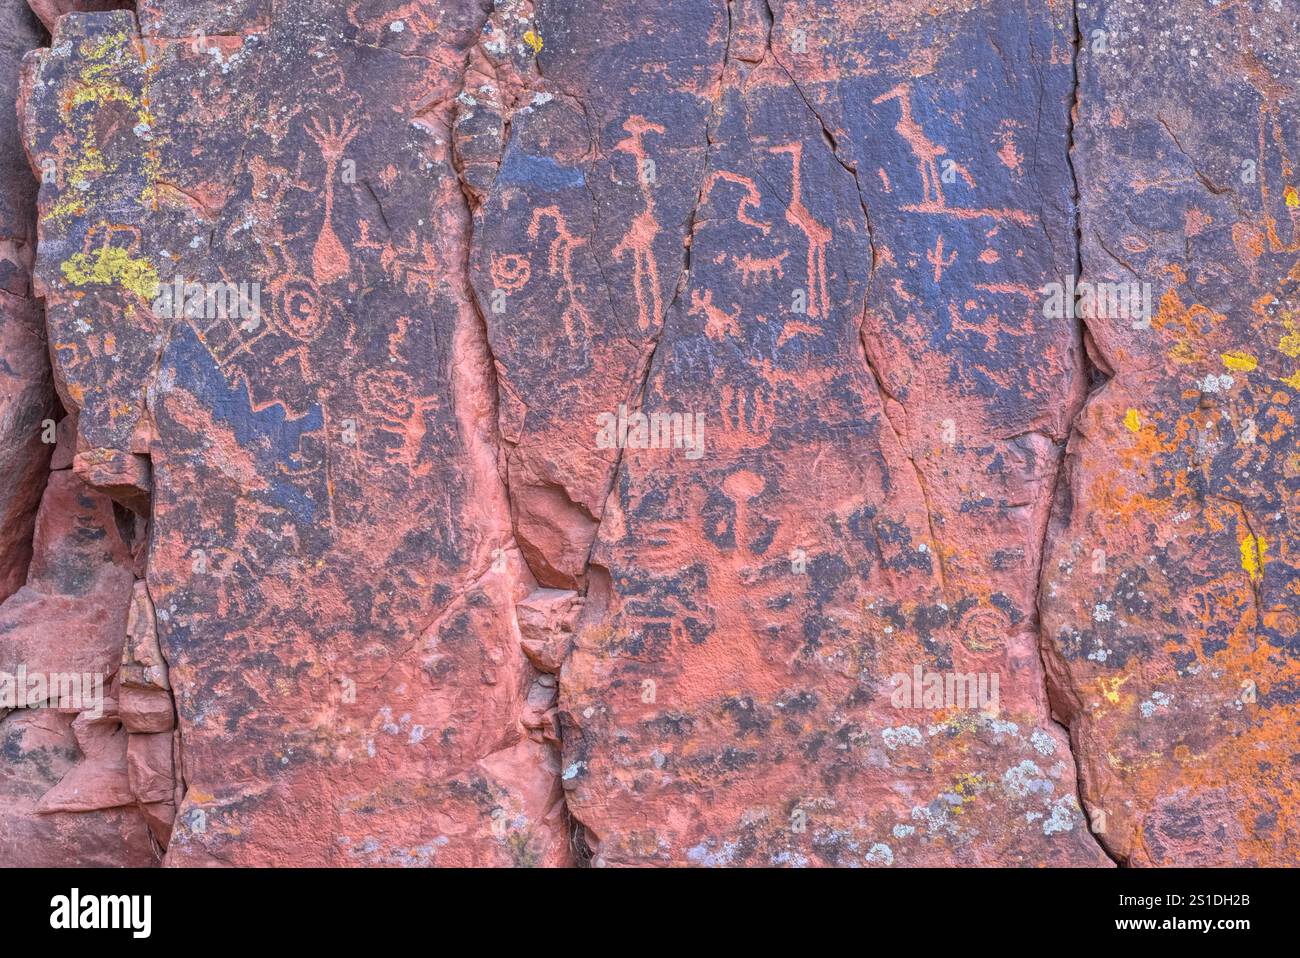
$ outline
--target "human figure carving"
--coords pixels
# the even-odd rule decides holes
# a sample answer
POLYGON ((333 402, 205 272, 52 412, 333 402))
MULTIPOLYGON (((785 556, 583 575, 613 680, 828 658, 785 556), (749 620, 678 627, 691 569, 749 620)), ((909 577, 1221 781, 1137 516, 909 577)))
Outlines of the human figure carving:
POLYGON ((650 182, 645 175, 647 155, 643 137, 648 133, 665 134, 665 128, 635 114, 624 122, 623 127, 630 135, 615 146, 615 151, 628 153, 634 158, 636 174, 644 201, 644 208, 634 218, 626 234, 612 251, 614 258, 621 261, 628 252, 632 253, 634 290, 638 306, 638 326, 644 332, 663 315, 659 279, 652 247, 661 228, 654 215, 654 201, 650 182))
POLYGON ((573 251, 587 242, 585 238, 576 236, 568 230, 566 219, 556 205, 534 209, 528 230, 528 237, 533 240, 537 240, 543 222, 548 219, 552 222, 555 234, 548 251, 547 272, 550 277, 560 276, 564 287, 556 293, 556 300, 565 304, 563 319, 569 344, 576 347, 578 343, 576 323, 581 323, 584 334, 590 329, 590 315, 579 299, 579 292, 585 292, 585 286, 575 281, 572 270, 573 251))
POLYGON ((347 274, 351 267, 350 259, 333 228, 332 219, 334 196, 334 180, 340 160, 347 145, 355 135, 355 130, 347 119, 338 124, 330 117, 324 128, 314 119, 309 122, 307 132, 318 145, 326 165, 325 196, 325 216, 321 230, 313 249, 313 274, 318 284, 325 284, 338 279, 347 274))
POLYGON ((954 249, 946 259, 944 255, 944 237, 941 232, 937 238, 935 248, 927 252, 927 260, 934 268, 933 278, 936 284, 940 282, 943 270, 953 265, 957 258, 957 253, 954 249))

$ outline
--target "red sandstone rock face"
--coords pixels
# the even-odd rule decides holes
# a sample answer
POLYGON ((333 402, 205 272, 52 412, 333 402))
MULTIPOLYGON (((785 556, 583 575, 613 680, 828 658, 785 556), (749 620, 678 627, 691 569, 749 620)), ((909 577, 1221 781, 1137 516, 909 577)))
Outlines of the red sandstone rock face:
MULTIPOLYGON (((0 112, 0 477, 0 600, 16 591, 25 581, 33 523, 44 483, 55 430, 49 428, 59 419, 53 400, 43 318, 31 288, 31 269, 35 255, 35 192, 22 151, 16 112, 7 108, 0 112)), ((13 0, 0 5, 0 87, 7 105, 14 99, 20 61, 25 52, 40 41, 39 28, 23 3, 13 0)))
POLYGON ((140 0, 139 4, 32 3, 54 34, 43 50, 28 18, 19 114, 41 193, 32 294, 33 183, 15 169, 2 177, 0 226, 10 249, 0 399, 19 412, 3 418, 0 559, 0 669, 94 670, 107 676, 103 709, 15 711, 6 717, 0 862, 204 865, 1025 865, 1296 864, 1297 594, 1290 518, 1300 481, 1292 406, 1300 389, 1295 122, 1283 107, 1300 70, 1295 18, 1238 4, 1206 20, 1190 1, 1162 26, 1142 4, 697 0, 662 2, 140 0), (1052 287, 1150 282, 1151 316, 1103 298, 1051 310, 1052 287), (67 412, 45 483, 51 381, 67 412))
POLYGON ((1069 410, 1082 390, 1077 332, 1070 324, 1043 322, 1025 294, 1069 267, 1065 153, 1070 73, 1066 24, 1045 14, 1030 21, 1022 55, 1039 62, 1039 75, 1007 75, 990 46, 1005 13, 994 8, 947 18, 910 38, 940 60, 930 81, 911 84, 907 59, 862 70, 862 38, 885 26, 870 10, 851 18, 811 9, 779 13, 762 43, 718 25, 712 70, 697 109, 709 111, 708 159, 696 175, 688 270, 672 298, 641 402, 646 409, 700 411, 706 424, 707 456, 627 450, 601 526, 576 650, 561 674, 566 782, 574 815, 595 833, 598 862, 769 864, 1107 863, 1081 818, 1068 744, 1047 713, 1033 610, 1033 573, 1069 410), (918 121, 944 100, 957 62, 966 63, 996 106, 969 114, 967 124, 1012 129, 1029 104, 1038 104, 1037 137, 1058 147, 1033 176, 1013 177, 997 153, 997 139, 966 131, 957 189, 927 177, 939 149, 918 121), (1000 704, 984 713, 896 708, 889 679, 917 665, 934 672, 987 673, 1000 677, 1000 704), (988 249, 1017 262, 1013 277, 974 256, 929 255, 946 241, 962 251, 988 249), (1029 381, 1003 387, 1016 356, 1033 353, 1043 362, 1029 381), (1001 353, 971 350, 970 336, 1007 340, 1001 353))
POLYGON ((1105 826, 1100 838, 1114 854, 1136 865, 1295 864, 1300 847, 1300 721, 1300 571, 1294 527, 1300 484, 1295 420, 1300 393, 1299 209, 1296 116, 1281 105, 1300 90, 1300 34, 1294 13, 1241 4, 1204 18, 1188 4, 1160 22, 1137 25, 1132 5, 1104 2, 1079 13, 1084 37, 1123 38, 1080 59, 1080 93, 1074 155, 1083 219, 1082 274, 1104 282, 1149 281, 1154 303, 1150 320, 1104 315, 1086 319, 1094 360, 1113 377, 1080 412, 1053 514, 1040 597, 1055 704, 1070 724, 1082 770, 1082 795, 1105 826), (1122 82, 1108 65, 1116 58, 1150 65, 1122 82))
MULTIPOLYGON (((555 746, 520 722, 547 683, 521 652, 512 612, 533 585, 512 544, 491 429, 496 397, 463 266, 468 212, 448 155, 451 106, 460 74, 438 63, 462 55, 477 29, 469 11, 440 25, 416 16, 402 32, 360 14, 342 22, 303 3, 273 29, 224 47, 167 39, 197 30, 231 38, 257 25, 226 12, 146 10, 143 39, 129 15, 63 18, 50 52, 32 61, 26 106, 33 151, 75 166, 90 148, 109 158, 102 169, 80 169, 88 188, 45 187, 41 273, 52 328, 66 333, 69 349, 55 352, 61 393, 80 413, 78 473, 137 512, 152 496, 148 592, 180 719, 184 789, 167 856, 172 864, 558 864, 568 860, 555 746), (158 316, 134 279, 146 275, 256 282, 254 317, 158 316), (190 138, 244 143, 252 161, 246 169, 194 165, 190 138), (223 79, 196 103, 190 78, 209 66, 223 79), (372 115, 365 105, 406 89, 403 107, 372 115), (132 208, 106 219, 108 196, 129 196, 132 208), (259 77, 264 101, 231 94, 259 77), (302 73, 302 45, 309 36, 315 66, 302 73), (170 132, 153 129, 160 115, 172 117, 170 132), (98 321, 83 330, 88 299, 98 321)), ((157 772, 164 750, 153 740, 137 764, 150 804, 164 800, 157 772)))
POLYGON ((31 9, 40 19, 48 30, 53 31, 59 18, 70 12, 85 12, 130 9, 133 4, 128 0, 28 0, 31 9))
POLYGON ((118 714, 121 694, 116 680, 125 636, 124 626, 133 583, 131 550, 110 500, 86 487, 70 470, 60 470, 50 476, 37 523, 31 568, 25 585, 0 606, 0 672, 7 676, 43 676, 41 701, 8 713, 0 724, 6 760, 0 778, 1 856, 10 865, 147 865, 157 860, 127 767, 132 736, 118 714), (53 675, 76 678, 76 699, 55 693, 53 675))

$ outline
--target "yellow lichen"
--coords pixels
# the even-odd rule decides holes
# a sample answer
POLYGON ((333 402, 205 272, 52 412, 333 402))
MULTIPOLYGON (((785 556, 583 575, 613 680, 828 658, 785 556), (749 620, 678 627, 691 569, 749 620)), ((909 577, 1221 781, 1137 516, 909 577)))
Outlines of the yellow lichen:
POLYGON ((1226 368, 1234 371, 1247 372, 1253 371, 1258 366, 1258 360, 1250 354, 1242 352, 1221 353, 1222 362, 1226 368))
POLYGON ((951 794, 956 795, 956 801, 951 807, 956 814, 963 814, 965 804, 973 799, 985 786, 984 778, 978 773, 967 773, 959 778, 954 786, 951 794))
POLYGON ((1123 421, 1125 426, 1129 431, 1134 433, 1138 432, 1141 427, 1141 420, 1137 410, 1130 408, 1127 411, 1123 421))
POLYGON ((129 40, 130 34, 125 29, 113 33, 107 34, 99 40, 88 39, 83 42, 80 48, 80 53, 93 63, 99 63, 112 56, 121 52, 129 40))
POLYGON ((159 280, 157 271, 147 259, 131 257, 127 251, 119 247, 106 245, 91 253, 76 253, 61 265, 61 272, 70 283, 78 287, 90 285, 120 286, 151 302, 157 295, 159 280))
POLYGON ((1246 571, 1253 582, 1261 582, 1263 575, 1263 567, 1266 560, 1267 544, 1264 538, 1249 534, 1240 541, 1240 552, 1242 569, 1246 571))
MULTIPOLYGON (((69 84, 62 97, 61 108, 67 126, 76 136, 62 181, 64 189, 45 215, 52 223, 73 215, 83 215, 100 199, 92 189, 101 180, 127 172, 123 164, 132 160, 131 154, 107 159, 97 145, 96 123, 100 108, 117 102, 131 110, 138 126, 151 130, 156 124, 146 94, 134 94, 129 79, 137 69, 138 58, 134 54, 138 47, 128 30, 121 30, 100 38, 84 40, 78 51, 81 59, 76 77, 69 84)), ((146 144, 142 156, 145 185, 140 197, 141 204, 156 208, 155 184, 159 177, 159 163, 156 148, 146 144)))
POLYGON ((1120 700, 1119 689, 1130 680, 1130 676, 1108 678, 1102 677, 1098 679, 1099 685, 1106 700, 1112 704, 1118 704, 1120 700))
POLYGON ((1287 331, 1280 339, 1278 347, 1283 353, 1292 358, 1300 357, 1300 331, 1292 314, 1288 313, 1282 316, 1283 325, 1287 331))

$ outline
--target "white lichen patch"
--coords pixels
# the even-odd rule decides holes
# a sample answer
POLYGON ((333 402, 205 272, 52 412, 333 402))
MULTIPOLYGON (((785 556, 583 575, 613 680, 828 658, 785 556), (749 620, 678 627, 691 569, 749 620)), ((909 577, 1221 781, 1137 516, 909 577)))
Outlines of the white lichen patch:
POLYGON ((1042 828, 1045 835, 1051 835, 1058 832, 1073 830, 1074 825, 1074 813, 1079 809, 1073 796, 1067 795, 1059 798, 1052 804, 1050 816, 1043 822, 1042 828))
POLYGON ((1053 785, 1041 768, 1029 760, 1024 760, 1020 764, 1005 771, 1002 778, 1005 788, 1014 795, 1021 798, 1036 794, 1050 795, 1053 790, 1053 785))
POLYGON ((904 726, 896 728, 888 727, 882 730, 881 737, 888 749, 894 750, 902 746, 916 746, 922 744, 923 738, 919 729, 911 726, 904 726))
POLYGON ((1035 729, 1030 738, 1031 746, 1042 755, 1050 755, 1054 753, 1056 749, 1056 742, 1048 733, 1041 729, 1035 729))
POLYGON ((882 865, 892 865, 894 861, 894 856, 891 848, 887 844, 881 843, 874 844, 865 857, 866 861, 871 864, 882 865))

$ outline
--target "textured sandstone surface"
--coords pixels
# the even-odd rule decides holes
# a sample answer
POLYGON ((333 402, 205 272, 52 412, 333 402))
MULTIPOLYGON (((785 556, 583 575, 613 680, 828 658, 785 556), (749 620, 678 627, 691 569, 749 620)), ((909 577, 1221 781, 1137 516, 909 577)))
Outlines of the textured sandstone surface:
POLYGON ((91 490, 67 468, 51 472, 36 526, 32 561, 25 585, 0 606, 0 671, 9 674, 100 674, 103 697, 99 703, 68 701, 50 692, 48 708, 12 710, 0 724, 5 761, 0 776, 0 856, 6 865, 147 865, 157 860, 127 765, 134 737, 118 718, 121 691, 114 677, 122 654, 123 633, 133 582, 131 545, 108 498, 91 490))
MULTIPOLYGON (((702 409, 713 429, 701 460, 628 450, 601 525, 576 651, 560 675, 569 806, 600 840, 600 861, 680 863, 1106 863, 1080 816, 1068 745, 1047 715, 1033 614, 1033 577, 1046 506, 1032 491, 1051 487, 1078 379, 1074 327, 1035 319, 1031 301, 975 255, 936 276, 928 246, 1021 253, 1014 276, 1034 288, 1069 266, 1065 154, 1070 79, 1063 24, 1043 15, 1032 22, 1021 53, 1054 82, 1005 75, 986 36, 1000 28, 994 10, 953 17, 913 40, 941 58, 929 83, 908 84, 908 64, 859 70, 873 17, 865 13, 852 30, 831 31, 831 9, 779 12, 766 40, 716 24, 711 72, 696 109, 709 112, 707 158, 694 178, 700 204, 690 222, 689 270, 670 299, 642 400, 646 408, 702 409), (926 185, 929 142, 905 120, 947 95, 944 50, 968 65, 997 105, 968 119, 997 130, 1050 90, 1056 95, 1037 120, 1039 142, 1055 142, 1056 163, 1018 181, 1000 162, 994 137, 970 131, 969 177, 989 194, 986 207, 926 185), (1000 715, 910 715, 892 707, 887 679, 917 663, 1002 673, 1000 715), (1043 357, 1043 371, 1014 389, 980 389, 1012 368, 1021 349, 1043 357), (809 32, 822 61, 782 49, 797 28, 809 32), (948 416, 961 420, 961 441, 947 448, 939 432, 948 416), (1000 352, 971 348, 1004 327, 1013 330, 1000 352), (861 146, 869 141, 895 144, 872 163, 861 146), (790 289, 807 290, 806 314, 791 312, 790 289), (1024 235, 1046 223, 1055 246, 1024 235), (806 571, 794 575, 791 552, 806 551, 806 571), (905 360, 929 350, 925 369, 905 360)), ((660 272, 681 273, 681 262, 663 261, 660 272)))
POLYGON ((35 257, 35 189, 22 146, 16 110, 12 109, 22 56, 41 40, 38 23, 24 4, 15 0, 0 5, 0 89, 4 94, 4 109, 0 111, 0 478, 0 601, 24 584, 34 519, 44 485, 52 444, 47 422, 56 420, 43 320, 31 287, 31 271, 35 257))
MULTIPOLYGON (((127 775, 128 735, 117 718, 113 674, 122 649, 121 627, 133 576, 131 550, 109 500, 93 492, 71 473, 73 425, 59 410, 52 384, 42 312, 33 290, 31 272, 36 249, 35 184, 23 153, 16 110, 5 109, 0 120, 0 673, 101 675, 102 702, 65 697, 47 685, 37 692, 39 709, 11 711, 9 698, 0 708, 0 859, 5 865, 148 865, 158 858, 127 775)), ((22 2, 0 3, 0 88, 10 104, 16 98, 21 57, 42 40, 39 23, 22 2)))
POLYGON ((1300 863, 1300 580, 1292 520, 1300 490, 1294 407, 1300 399, 1299 23, 1270 0, 1101 2, 783 0, 150 0, 1 3, 0 92, 14 110, 0 132, 0 669, 102 674, 103 708, 0 709, 0 864, 650 866, 1191 865, 1300 863), (1096 298, 1052 312, 1050 288, 1149 286, 1150 313, 1096 298), (951 676, 980 677, 980 700, 953 699, 951 676))
POLYGON ((1101 2, 1079 11, 1082 36, 1105 32, 1108 50, 1082 56, 1075 147, 1083 228, 1082 275, 1115 282, 1139 276, 1152 283, 1155 302, 1149 322, 1101 317, 1087 320, 1092 359, 1113 378, 1084 407, 1073 435, 1049 533, 1040 600, 1055 703, 1070 723, 1082 772, 1082 796, 1107 825, 1100 838, 1113 853, 1135 865, 1296 864, 1300 848, 1300 575, 1295 520, 1300 484, 1295 418, 1300 397, 1300 172, 1296 167, 1300 125, 1291 104, 1300 92, 1300 36, 1294 7, 1269 4, 1183 4, 1156 23, 1132 3, 1101 2), (1149 62, 1149 69, 1122 80, 1109 63, 1149 62))

